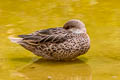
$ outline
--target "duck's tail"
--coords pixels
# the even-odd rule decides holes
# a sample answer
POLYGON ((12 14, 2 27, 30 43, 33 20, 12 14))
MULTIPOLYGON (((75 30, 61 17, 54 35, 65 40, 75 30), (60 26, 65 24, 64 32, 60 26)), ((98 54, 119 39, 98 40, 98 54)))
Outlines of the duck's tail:
POLYGON ((12 41, 11 42, 15 43, 19 43, 17 44, 22 43, 20 42, 24 39, 22 38, 18 38, 10 37, 8 38, 12 41))

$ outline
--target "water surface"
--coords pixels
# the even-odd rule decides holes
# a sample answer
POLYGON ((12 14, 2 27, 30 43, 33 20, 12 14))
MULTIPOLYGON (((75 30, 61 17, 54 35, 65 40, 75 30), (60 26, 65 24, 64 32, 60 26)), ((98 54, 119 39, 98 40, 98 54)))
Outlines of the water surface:
POLYGON ((120 80, 120 50, 119 52, 120 46, 120 4, 119 6, 120 1, 118 0, 13 0, 0 0, 0 80, 120 80), (79 19, 83 21, 86 25, 87 31, 90 36, 91 40, 91 47, 87 54, 78 57, 78 60, 69 62, 64 62, 46 61, 41 59, 41 58, 34 55, 17 44, 11 43, 7 37, 16 36, 20 34, 27 34, 37 30, 49 28, 58 26, 63 26, 64 23, 71 19, 79 19))

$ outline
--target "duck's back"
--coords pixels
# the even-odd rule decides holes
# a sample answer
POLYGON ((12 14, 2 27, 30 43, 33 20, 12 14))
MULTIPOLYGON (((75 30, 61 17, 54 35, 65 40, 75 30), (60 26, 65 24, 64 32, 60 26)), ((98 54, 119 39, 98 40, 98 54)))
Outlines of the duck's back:
POLYGON ((66 30, 62 27, 58 27, 56 28, 52 28, 41 30, 37 31, 31 34, 34 35, 44 35, 42 34, 51 35, 55 35, 59 34, 57 35, 61 34, 65 34, 69 31, 66 30))

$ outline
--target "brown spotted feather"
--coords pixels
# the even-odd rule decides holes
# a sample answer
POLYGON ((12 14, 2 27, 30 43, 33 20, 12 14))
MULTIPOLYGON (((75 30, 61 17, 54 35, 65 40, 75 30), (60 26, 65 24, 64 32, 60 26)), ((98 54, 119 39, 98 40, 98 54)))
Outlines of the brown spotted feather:
POLYGON ((18 36, 22 38, 22 40, 23 41, 19 42, 19 44, 28 50, 39 56, 41 56, 46 59, 62 60, 71 59, 72 59, 78 56, 86 53, 90 47, 90 41, 89 37, 86 32, 86 30, 84 26, 86 26, 83 23, 78 20, 72 20, 68 21, 65 25, 65 27, 61 27, 45 29, 43 30, 37 31, 31 34, 25 35, 20 35, 18 36), (76 30, 76 32, 74 31, 72 32, 70 28, 75 28, 72 30, 76 30), (79 28, 81 30, 80 33, 77 33, 78 31, 79 28), (72 26, 72 27, 69 26, 73 25, 72 26), (82 28, 81 26, 82 24, 82 28))

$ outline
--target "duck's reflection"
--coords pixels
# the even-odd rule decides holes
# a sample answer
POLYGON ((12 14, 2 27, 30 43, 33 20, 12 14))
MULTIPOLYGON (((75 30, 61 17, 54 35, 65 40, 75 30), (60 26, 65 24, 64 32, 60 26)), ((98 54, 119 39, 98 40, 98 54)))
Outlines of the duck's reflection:
POLYGON ((29 80, 91 80, 91 71, 90 66, 83 61, 82 61, 78 59, 71 61, 64 61, 60 62, 56 61, 48 61, 43 59, 39 59, 39 60, 27 66, 21 70, 19 71, 21 72, 29 78, 31 79, 29 80))

